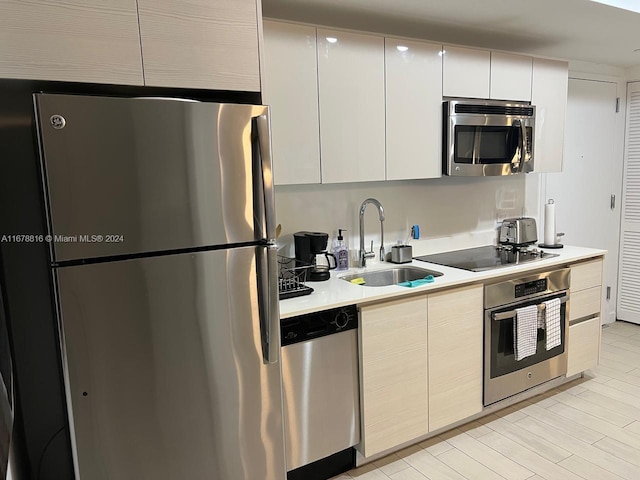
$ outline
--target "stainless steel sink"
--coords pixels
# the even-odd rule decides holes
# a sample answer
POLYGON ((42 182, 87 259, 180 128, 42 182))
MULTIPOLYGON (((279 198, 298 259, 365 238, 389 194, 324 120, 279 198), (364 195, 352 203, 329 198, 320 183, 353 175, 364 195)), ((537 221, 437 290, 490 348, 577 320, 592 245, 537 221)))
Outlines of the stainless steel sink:
POLYGON ((416 280, 424 278, 429 275, 436 277, 444 275, 440 272, 416 267, 396 267, 392 268, 348 275, 338 277, 349 282, 354 279, 361 278, 366 282, 361 286, 385 286, 397 284, 402 282, 416 280))

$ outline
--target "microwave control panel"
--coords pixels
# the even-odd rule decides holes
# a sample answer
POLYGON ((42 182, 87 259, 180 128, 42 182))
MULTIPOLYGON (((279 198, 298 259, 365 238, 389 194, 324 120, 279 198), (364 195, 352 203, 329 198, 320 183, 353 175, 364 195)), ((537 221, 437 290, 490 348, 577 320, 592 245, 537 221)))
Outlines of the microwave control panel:
POLYGON ((544 292, 547 290, 547 278, 536 280, 524 283, 519 284, 515 286, 515 298, 517 298, 534 294, 544 292))

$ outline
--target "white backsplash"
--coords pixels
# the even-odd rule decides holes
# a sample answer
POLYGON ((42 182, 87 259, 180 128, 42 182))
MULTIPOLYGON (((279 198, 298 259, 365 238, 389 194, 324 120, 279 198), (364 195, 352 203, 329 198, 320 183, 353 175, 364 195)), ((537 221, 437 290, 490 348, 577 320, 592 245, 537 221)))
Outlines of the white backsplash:
MULTIPOLYGON (((384 224, 385 246, 387 250, 399 240, 406 241, 411 225, 419 224, 421 240, 409 242, 414 246, 414 255, 484 245, 496 241, 496 222, 502 218, 524 215, 538 217, 539 181, 535 173, 526 176, 475 178, 444 177, 439 179, 345 184, 281 186, 276 187, 276 204, 277 220, 282 226, 282 232, 278 241, 283 255, 293 255, 293 233, 303 230, 329 233, 329 249, 339 227, 346 229, 345 239, 352 254, 358 249, 359 239, 358 213, 361 203, 368 197, 376 198, 384 206, 385 220, 384 224)), ((365 245, 368 250, 373 239, 374 250, 378 251, 380 244, 380 225, 376 208, 369 204, 365 216, 365 245)))

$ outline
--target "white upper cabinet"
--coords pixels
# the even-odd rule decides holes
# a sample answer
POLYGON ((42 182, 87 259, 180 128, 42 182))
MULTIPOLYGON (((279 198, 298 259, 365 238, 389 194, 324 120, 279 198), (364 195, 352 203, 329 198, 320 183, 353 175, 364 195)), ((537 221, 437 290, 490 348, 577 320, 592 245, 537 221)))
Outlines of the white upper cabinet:
POLYGON ((0 77, 5 78, 143 85, 143 79, 136 4, 136 0, 111 0, 107 2, 96 0, 33 0, 29 1, 0 1, 0 77))
POLYGON ((565 121, 567 102, 568 72, 568 63, 566 62, 533 58, 532 94, 531 103, 536 106, 536 111, 534 165, 534 172, 538 173, 562 171, 565 121))
POLYGON ((448 97, 480 98, 485 99, 489 98, 490 90, 490 51, 444 45, 443 58, 443 96, 448 97))
POLYGON ((316 43, 316 29, 312 27, 264 20, 264 51, 263 102, 271 107, 272 142, 274 171, 274 181, 276 185, 320 183, 320 161, 316 43))
POLYGON ((243 91, 260 91, 260 77, 258 43, 258 14, 256 0, 137 0, 140 25, 140 33, 146 85, 154 86, 211 89, 243 91))
POLYGON ((530 102, 531 98, 532 72, 532 57, 528 56, 497 52, 491 52, 491 69, 490 92, 490 98, 500 100, 513 100, 530 102))
POLYGON ((429 178, 441 177, 442 167, 441 153, 442 145, 442 49, 441 45, 386 38, 385 44, 386 108, 386 180, 429 178))
POLYGON ((384 38, 377 36, 318 29, 317 34, 319 100, 322 177, 322 183, 376 181, 385 179, 385 112, 384 89, 384 38))

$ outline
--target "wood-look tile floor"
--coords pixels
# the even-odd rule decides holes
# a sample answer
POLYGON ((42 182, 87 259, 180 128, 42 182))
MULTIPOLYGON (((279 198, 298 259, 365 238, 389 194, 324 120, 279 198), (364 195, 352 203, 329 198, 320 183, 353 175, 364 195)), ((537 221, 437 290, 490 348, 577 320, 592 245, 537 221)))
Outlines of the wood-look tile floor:
POLYGON ((337 477, 332 480, 494 480, 601 480, 640 480, 640 325, 616 321, 603 329, 600 364, 582 378, 464 426, 337 477))

